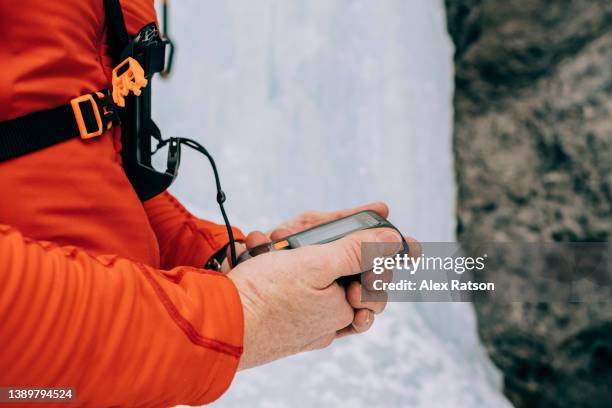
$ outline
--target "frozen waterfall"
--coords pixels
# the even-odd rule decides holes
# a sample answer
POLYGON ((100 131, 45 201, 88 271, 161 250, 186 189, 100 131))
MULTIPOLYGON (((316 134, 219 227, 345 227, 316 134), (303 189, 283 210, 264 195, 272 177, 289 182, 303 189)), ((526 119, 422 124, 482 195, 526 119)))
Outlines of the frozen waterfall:
MULTIPOLYGON (((165 82, 157 81, 154 114, 166 136, 179 135, 196 138, 214 154, 228 198, 227 208, 231 221, 246 232, 254 228, 266 230, 306 209, 333 210, 384 199, 391 208, 390 220, 404 232, 423 241, 454 241, 454 181, 451 146, 452 105, 452 45, 448 36, 442 0, 189 0, 171 2, 171 32, 178 46, 173 77, 165 82)), ((342 406, 471 407, 510 406, 500 392, 501 379, 485 355, 477 337, 475 316, 471 305, 458 303, 438 304, 391 303, 368 334, 338 341, 328 350, 304 354, 238 374, 231 388, 215 405, 226 407, 342 406)), ((209 164, 185 150, 181 172, 172 189, 197 215, 220 221, 209 164)))

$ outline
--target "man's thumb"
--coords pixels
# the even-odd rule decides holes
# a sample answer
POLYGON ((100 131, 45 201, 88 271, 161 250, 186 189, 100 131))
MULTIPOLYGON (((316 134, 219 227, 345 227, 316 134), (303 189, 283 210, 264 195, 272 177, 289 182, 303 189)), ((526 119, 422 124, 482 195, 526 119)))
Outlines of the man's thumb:
POLYGON ((359 231, 348 235, 336 241, 326 244, 320 246, 320 256, 319 260, 325 263, 322 269, 326 272, 324 277, 325 285, 328 285, 340 277, 358 274, 367 270, 372 266, 362 265, 363 249, 362 243, 372 243, 367 257, 386 257, 395 255, 402 249, 402 238, 396 230, 389 228, 379 228, 359 231))

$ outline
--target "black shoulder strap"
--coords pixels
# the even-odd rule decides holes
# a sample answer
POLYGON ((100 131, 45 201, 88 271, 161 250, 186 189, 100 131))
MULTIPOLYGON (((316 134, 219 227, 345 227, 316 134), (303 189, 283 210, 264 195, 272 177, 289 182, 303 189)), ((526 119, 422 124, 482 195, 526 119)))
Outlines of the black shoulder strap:
POLYGON ((122 53, 130 43, 130 39, 126 27, 121 5, 119 0, 104 0, 104 4, 108 38, 111 46, 111 54, 118 60, 122 53))

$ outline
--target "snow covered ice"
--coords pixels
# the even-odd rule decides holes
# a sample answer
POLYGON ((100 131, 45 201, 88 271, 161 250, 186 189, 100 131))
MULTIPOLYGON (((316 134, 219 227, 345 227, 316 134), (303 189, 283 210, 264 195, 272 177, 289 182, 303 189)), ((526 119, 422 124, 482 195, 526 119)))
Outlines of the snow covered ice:
MULTIPOLYGON (((166 136, 188 136, 201 142, 214 154, 228 200, 226 205, 231 222, 247 232, 254 228, 266 230, 307 209, 332 210, 384 199, 391 208, 390 220, 406 233, 424 241, 454 241, 454 181, 451 146, 452 106, 452 45, 447 34, 442 0, 262 0, 256 1, 192 0, 171 3, 171 33, 178 46, 173 77, 167 82, 156 81, 154 115, 166 136)), ((501 393, 501 377, 486 356, 477 338, 475 315, 471 305, 459 303, 433 304, 399 303, 389 305, 369 333, 338 341, 328 350, 299 355, 262 367, 238 373, 229 391, 215 405, 224 407, 397 406, 424 407, 487 407, 510 406, 501 393)), ((184 149, 180 174, 172 189, 197 215, 220 221, 211 170, 205 160, 184 149)))

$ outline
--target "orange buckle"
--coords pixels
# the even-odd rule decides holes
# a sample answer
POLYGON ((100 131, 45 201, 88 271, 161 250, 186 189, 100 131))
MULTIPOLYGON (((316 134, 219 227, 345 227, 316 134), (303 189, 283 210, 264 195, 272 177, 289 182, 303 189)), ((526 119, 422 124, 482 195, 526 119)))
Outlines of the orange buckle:
MULTIPOLYGON (((81 139, 88 139, 99 136, 104 132, 102 118, 97 104, 92 94, 86 94, 72 99, 71 103, 80 133, 81 139), (97 130, 90 132, 87 131, 87 127, 84 121, 83 114, 81 110, 80 103, 84 102, 91 102, 92 108, 97 126, 97 130)), ((98 91, 96 95, 102 98, 104 95, 98 91)))
POLYGON ((112 97, 114 102, 120 107, 125 107, 125 98, 131 90, 138 97, 141 93, 141 88, 146 86, 148 83, 143 69, 139 63, 135 59, 128 57, 112 70, 112 97), (123 73, 119 74, 120 69, 123 73))

